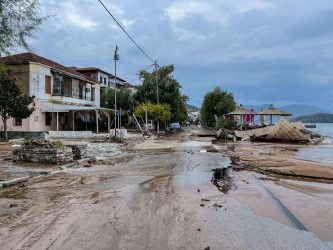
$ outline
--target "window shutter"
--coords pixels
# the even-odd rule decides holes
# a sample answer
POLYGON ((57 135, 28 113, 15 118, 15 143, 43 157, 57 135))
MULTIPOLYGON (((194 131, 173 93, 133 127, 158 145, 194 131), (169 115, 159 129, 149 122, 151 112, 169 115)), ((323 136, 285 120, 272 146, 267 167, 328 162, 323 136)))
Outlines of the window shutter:
POLYGON ((51 77, 49 76, 45 76, 45 93, 47 94, 51 94, 51 77))

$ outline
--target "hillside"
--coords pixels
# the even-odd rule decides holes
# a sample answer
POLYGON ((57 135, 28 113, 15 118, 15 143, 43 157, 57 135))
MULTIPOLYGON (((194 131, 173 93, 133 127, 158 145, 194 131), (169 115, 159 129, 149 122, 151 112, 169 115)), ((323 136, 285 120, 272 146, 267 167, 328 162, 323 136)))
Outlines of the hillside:
MULTIPOLYGON (((281 110, 286 111, 292 113, 292 118, 297 117, 310 115, 320 113, 331 113, 327 110, 326 110, 312 106, 306 105, 292 104, 294 105, 290 105, 281 107, 275 107, 281 110)), ((259 112, 261 107, 262 107, 265 109, 269 108, 269 104, 265 104, 261 105, 255 105, 257 106, 249 105, 245 107, 249 109, 253 109, 257 112, 259 112)))
POLYGON ((301 116, 291 119, 291 121, 300 121, 304 123, 314 123, 312 122, 319 123, 333 123, 333 114, 325 113, 318 113, 316 114, 304 116, 301 116))
POLYGON ((308 116, 309 115, 321 113, 331 113, 327 110, 307 105, 289 105, 279 108, 282 110, 292 113, 292 117, 308 116))

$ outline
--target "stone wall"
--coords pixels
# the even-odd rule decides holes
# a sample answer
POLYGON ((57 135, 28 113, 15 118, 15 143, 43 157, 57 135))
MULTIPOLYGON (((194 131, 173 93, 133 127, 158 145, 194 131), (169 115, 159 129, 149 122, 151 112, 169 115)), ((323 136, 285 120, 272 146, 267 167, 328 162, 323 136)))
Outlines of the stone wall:
POLYGON ((66 145, 66 147, 68 147, 72 149, 73 157, 74 160, 82 159, 84 158, 86 154, 86 151, 87 145, 85 144, 81 145, 66 145))
POLYGON ((25 149, 17 148, 13 149, 13 160, 17 160, 40 163, 59 164, 68 162, 73 161, 73 155, 72 148, 68 147, 65 147, 61 148, 31 148, 25 149))
MULTIPOLYGON (((8 131, 8 138, 11 139, 18 139, 22 138, 27 139, 46 140, 50 137, 49 136, 47 132, 38 132, 20 131, 8 131)), ((4 132, 2 131, 0 131, 0 138, 4 138, 4 132)))
POLYGON ((93 134, 92 135, 92 131, 49 131, 49 136, 53 138, 91 138, 93 134))

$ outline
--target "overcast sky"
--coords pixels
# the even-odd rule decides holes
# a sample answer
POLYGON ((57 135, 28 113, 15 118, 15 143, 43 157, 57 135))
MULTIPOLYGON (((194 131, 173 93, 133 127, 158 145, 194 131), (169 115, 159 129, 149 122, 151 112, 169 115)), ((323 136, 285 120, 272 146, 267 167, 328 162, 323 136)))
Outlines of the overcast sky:
MULTIPOLYGON (((174 64, 176 69, 175 76, 183 86, 183 90, 190 98, 189 103, 200 106, 205 93, 217 86, 234 93, 237 103, 254 104, 273 103, 277 106, 292 104, 306 104, 333 110, 333 0, 257 0, 219 0, 199 1, 143 0, 139 1, 125 0, 103 0, 109 9, 147 53, 161 65, 174 64)), ((113 54, 116 43, 120 49, 120 60, 118 64, 118 74, 130 82, 139 83, 135 72, 152 64, 130 41, 96 0, 42 0, 43 12, 51 16, 39 33, 39 39, 31 43, 37 53, 67 66, 96 66, 113 73, 114 69, 113 54)))

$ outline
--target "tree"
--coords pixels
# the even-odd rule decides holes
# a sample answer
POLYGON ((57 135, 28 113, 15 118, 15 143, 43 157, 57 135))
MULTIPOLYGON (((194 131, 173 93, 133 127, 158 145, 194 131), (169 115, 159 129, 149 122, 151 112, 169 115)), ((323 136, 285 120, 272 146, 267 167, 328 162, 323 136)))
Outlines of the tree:
POLYGON ((0 63, 0 90, 1 88, 0 95, 0 115, 2 119, 4 127, 5 140, 8 141, 7 128, 7 120, 11 117, 19 119, 23 119, 30 116, 34 110, 34 108, 29 108, 28 106, 33 103, 34 97, 26 96, 28 95, 23 94, 19 88, 16 84, 16 79, 14 74, 12 70, 8 67, 0 63))
MULTIPOLYGON (((159 103, 166 104, 170 105, 171 111, 171 119, 174 121, 184 121, 187 117, 186 104, 188 97, 180 92, 182 87, 180 84, 172 75, 175 66, 171 65, 160 67, 157 71, 157 75, 159 91, 159 103)), ((137 87, 137 91, 134 95, 135 100, 139 103, 157 103, 156 86, 156 72, 154 71, 150 73, 144 70, 139 73, 140 80, 143 80, 142 84, 137 87)))
POLYGON ((202 121, 209 126, 214 126, 216 122, 215 117, 213 116, 221 117, 225 114, 226 114, 234 110, 236 106, 236 104, 234 100, 233 94, 226 91, 222 91, 220 87, 215 87, 215 89, 211 92, 209 92, 204 96, 204 100, 200 112, 202 121))
POLYGON ((39 15, 40 1, 38 0, 0 0, 0 54, 2 53, 9 54, 10 49, 16 47, 22 47, 29 50, 27 39, 34 38, 36 32, 39 26, 45 21, 47 17, 42 17, 39 15))
POLYGON ((143 103, 137 106, 135 110, 135 115, 145 117, 145 113, 147 109, 147 117, 152 120, 166 123, 171 117, 171 110, 169 105, 167 104, 154 104, 147 102, 149 103, 143 103))
MULTIPOLYGON (((132 92, 129 90, 124 88, 120 88, 120 89, 117 93, 117 109, 121 108, 124 110, 133 110, 135 101, 132 92)), ((110 108, 114 108, 115 93, 114 89, 107 88, 102 92, 101 99, 101 106, 103 107, 110 108)))

